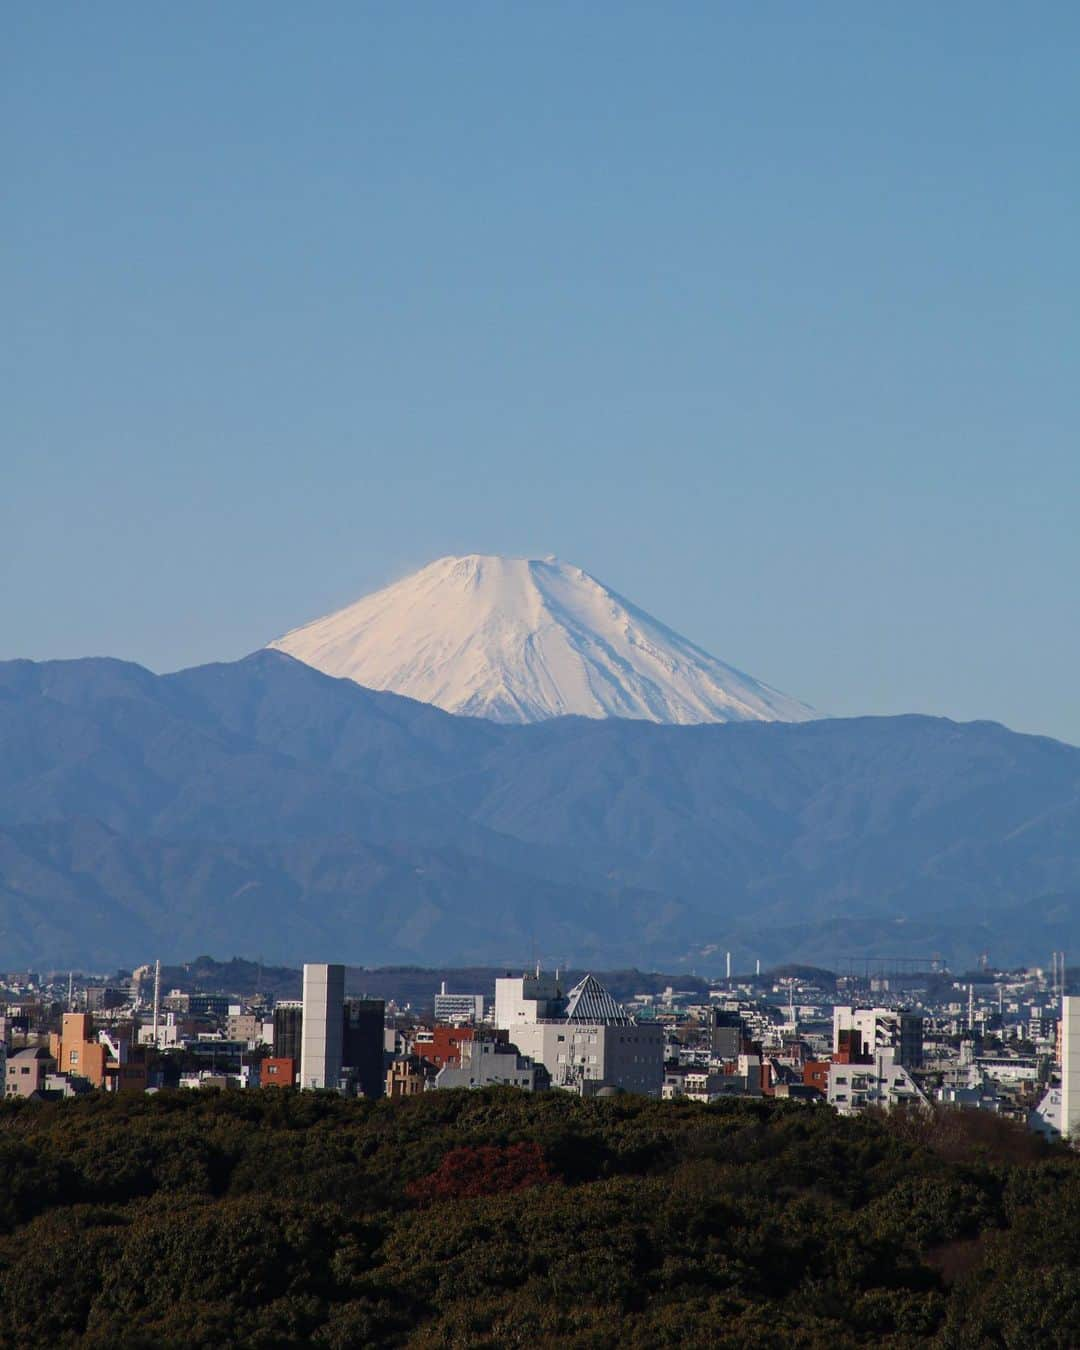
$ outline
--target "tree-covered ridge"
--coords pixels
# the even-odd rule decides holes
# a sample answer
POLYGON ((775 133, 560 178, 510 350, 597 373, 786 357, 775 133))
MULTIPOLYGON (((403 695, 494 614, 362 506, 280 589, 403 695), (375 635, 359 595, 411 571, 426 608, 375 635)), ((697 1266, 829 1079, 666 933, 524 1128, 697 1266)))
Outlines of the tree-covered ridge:
POLYGON ((0 1107, 0 1343, 6 1346, 638 1346, 1072 1346, 1080 1321, 1080 1167, 1074 1157, 981 1113, 852 1119, 783 1102, 661 1103, 630 1097, 604 1101, 506 1091, 428 1094, 402 1103, 372 1103, 281 1091, 88 1098, 0 1107))

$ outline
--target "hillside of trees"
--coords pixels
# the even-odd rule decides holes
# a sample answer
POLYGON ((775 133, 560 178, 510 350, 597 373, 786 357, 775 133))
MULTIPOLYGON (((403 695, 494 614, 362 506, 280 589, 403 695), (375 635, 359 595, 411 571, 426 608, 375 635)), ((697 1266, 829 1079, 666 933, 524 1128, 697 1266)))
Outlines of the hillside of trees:
POLYGON ((631 1097, 589 1101, 559 1093, 439 1092, 392 1104, 265 1089, 0 1104, 0 1345, 15 1347, 143 1347, 577 1346, 886 1347, 1074 1347, 1080 1325, 1080 1161, 990 1115, 974 1112, 842 1118, 828 1110, 781 1102, 662 1103, 631 1097))

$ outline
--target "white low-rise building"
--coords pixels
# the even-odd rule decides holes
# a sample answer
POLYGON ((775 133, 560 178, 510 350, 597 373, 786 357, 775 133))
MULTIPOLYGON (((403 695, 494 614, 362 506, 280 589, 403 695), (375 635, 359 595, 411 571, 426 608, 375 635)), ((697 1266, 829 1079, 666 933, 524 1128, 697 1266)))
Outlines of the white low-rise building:
POLYGON ((894 1049, 890 1048, 875 1052, 866 1063, 833 1063, 829 1065, 827 1101, 842 1114, 851 1114, 875 1104, 888 1109, 901 1105, 929 1106, 929 1102, 906 1068, 896 1061, 894 1049))
POLYGON ((1062 1134, 1063 1119, 1062 1108, 1062 1087, 1051 1087, 1046 1092, 1036 1108, 1028 1114, 1028 1127, 1050 1139, 1060 1138, 1062 1134))
POLYGON ((434 996, 434 1016, 436 1022, 446 1024, 459 1023, 480 1024, 484 1017, 484 999, 482 994, 458 993, 447 993, 445 980, 441 986, 440 992, 434 996))

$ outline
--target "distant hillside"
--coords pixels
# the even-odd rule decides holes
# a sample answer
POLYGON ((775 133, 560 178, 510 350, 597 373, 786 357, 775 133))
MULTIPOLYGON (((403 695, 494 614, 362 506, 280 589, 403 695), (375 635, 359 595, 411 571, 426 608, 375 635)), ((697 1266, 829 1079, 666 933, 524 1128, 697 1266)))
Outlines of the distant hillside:
MULTIPOLYGON (((479 993, 490 1000, 496 978, 506 973, 506 966, 444 967, 429 968, 412 965, 370 968, 349 966, 346 971, 346 994, 395 1000, 400 1005, 410 1004, 416 1011, 430 1011, 441 983, 446 980, 449 993, 479 993)), ((272 993, 279 998, 297 998, 301 995, 302 975, 300 968, 271 966, 237 957, 223 963, 204 955, 190 962, 162 967, 163 987, 246 996, 259 992, 272 993)), ((593 971, 616 999, 628 1000, 638 993, 661 993, 669 985, 681 990, 695 990, 703 997, 708 997, 708 982, 692 975, 649 972, 631 969, 612 971, 593 971)), ((569 969, 563 972, 565 987, 573 986, 590 971, 569 969)))
POLYGON ((915 717, 689 726, 565 718, 522 727, 452 716, 423 704, 327 677, 280 653, 265 651, 241 661, 158 677, 135 665, 109 660, 0 664, 0 942, 7 965, 72 963, 90 969, 202 951, 261 953, 269 963, 334 958, 355 964, 512 965, 536 956, 574 966, 718 969, 730 947, 737 966, 793 960, 834 966, 849 954, 944 955, 959 967, 985 949, 999 962, 1039 958, 1080 938, 1080 750, 990 724, 915 717))

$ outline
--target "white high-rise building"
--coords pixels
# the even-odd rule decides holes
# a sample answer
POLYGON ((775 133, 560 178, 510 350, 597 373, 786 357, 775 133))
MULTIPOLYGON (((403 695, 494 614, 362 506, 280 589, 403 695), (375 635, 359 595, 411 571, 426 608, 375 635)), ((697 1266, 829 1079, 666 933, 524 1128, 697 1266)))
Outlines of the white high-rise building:
POLYGON ((305 1089, 339 1089, 342 1068, 345 966, 338 964, 304 964, 303 969, 303 1011, 301 1033, 300 1086, 305 1089))
POLYGON ((1060 1118, 1060 1131, 1065 1138, 1076 1140, 1080 1135, 1080 996, 1063 996, 1061 1002, 1060 1043, 1061 1065, 1060 1118))

